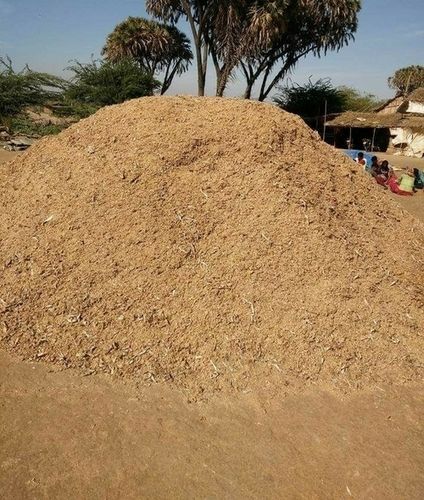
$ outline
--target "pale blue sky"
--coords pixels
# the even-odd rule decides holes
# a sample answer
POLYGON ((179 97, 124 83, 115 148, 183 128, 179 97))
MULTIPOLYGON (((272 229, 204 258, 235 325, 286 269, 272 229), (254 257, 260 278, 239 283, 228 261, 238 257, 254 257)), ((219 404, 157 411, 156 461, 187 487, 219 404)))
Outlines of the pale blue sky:
MULTIPOLYGON (((130 15, 146 16, 143 0, 0 0, 0 55, 10 55, 18 69, 27 62, 33 69, 63 75, 63 70, 73 58, 83 62, 90 60, 91 55, 98 57, 106 36, 116 24, 130 15)), ((330 77, 335 85, 348 85, 386 98, 394 93, 387 87, 387 79, 397 68, 413 64, 424 64, 424 0, 364 0, 356 40, 338 53, 332 53, 320 59, 309 57, 299 63, 291 78, 298 83, 306 81, 310 75, 315 79, 322 77, 330 77)), ((194 64, 192 69, 173 84, 169 93, 196 93, 194 64)), ((228 88, 227 95, 241 95, 244 81, 240 78, 228 88)), ((213 93, 214 77, 211 71, 208 82, 209 93, 213 93)))

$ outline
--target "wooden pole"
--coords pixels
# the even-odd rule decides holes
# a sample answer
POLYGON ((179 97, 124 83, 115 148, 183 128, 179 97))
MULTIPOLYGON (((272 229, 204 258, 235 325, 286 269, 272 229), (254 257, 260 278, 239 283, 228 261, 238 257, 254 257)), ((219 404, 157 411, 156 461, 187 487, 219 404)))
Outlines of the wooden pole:
POLYGON ((374 127, 373 132, 371 147, 371 152, 375 151, 374 150, 374 143, 375 139, 376 127, 375 129, 374 127))
POLYGON ((327 111, 327 100, 325 100, 325 106, 324 119, 323 136, 323 140, 325 143, 326 135, 326 129, 327 111))

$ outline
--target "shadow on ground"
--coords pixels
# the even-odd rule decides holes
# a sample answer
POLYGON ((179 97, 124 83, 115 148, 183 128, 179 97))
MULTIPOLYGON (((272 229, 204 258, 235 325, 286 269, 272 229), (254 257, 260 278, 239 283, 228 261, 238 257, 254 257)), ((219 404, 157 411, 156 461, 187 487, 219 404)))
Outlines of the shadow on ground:
POLYGON ((54 372, 48 365, 25 363, 0 351, 0 371, 3 375, 0 385, 1 446, 0 451, 0 488, 3 498, 82 498, 86 499, 109 498, 331 498, 420 499, 424 491, 424 437, 422 425, 424 421, 424 390, 416 388, 380 388, 341 400, 326 392, 288 397, 282 400, 263 401, 253 394, 228 397, 202 404, 188 404, 178 392, 156 386, 141 389, 101 376, 84 377, 72 371, 54 372))

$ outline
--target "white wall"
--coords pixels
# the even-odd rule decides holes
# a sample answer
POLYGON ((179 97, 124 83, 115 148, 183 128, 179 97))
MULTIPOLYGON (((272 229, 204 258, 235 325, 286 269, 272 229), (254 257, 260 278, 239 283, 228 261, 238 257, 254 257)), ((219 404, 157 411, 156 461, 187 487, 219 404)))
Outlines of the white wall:
POLYGON ((392 141, 393 145, 396 146, 402 144, 407 144, 407 147, 403 150, 405 154, 409 156, 413 156, 422 157, 424 154, 424 135, 419 133, 413 133, 410 129, 396 128, 391 128, 389 133, 393 136, 392 141))
POLYGON ((424 104, 411 101, 408 103, 408 107, 406 111, 408 113, 419 113, 424 115, 424 104))

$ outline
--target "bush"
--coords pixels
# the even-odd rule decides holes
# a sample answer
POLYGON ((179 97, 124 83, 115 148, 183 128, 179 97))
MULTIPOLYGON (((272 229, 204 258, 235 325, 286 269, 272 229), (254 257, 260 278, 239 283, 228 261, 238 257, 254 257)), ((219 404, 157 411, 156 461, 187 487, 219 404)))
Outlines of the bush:
POLYGON ((325 114, 325 103, 327 100, 327 113, 335 113, 343 111, 344 107, 344 96, 340 90, 332 86, 330 79, 320 79, 315 82, 310 81, 303 86, 295 83, 291 86, 279 87, 279 95, 274 98, 274 102, 280 107, 289 112, 297 114, 304 118, 310 118, 319 116, 325 114))
POLYGON ((361 92, 353 88, 345 86, 335 87, 331 84, 331 79, 320 79, 315 82, 310 81, 304 85, 293 84, 293 86, 279 87, 280 94, 273 100, 277 105, 285 110, 302 116, 304 119, 313 118, 324 115, 325 111, 325 103, 327 100, 327 114, 336 113, 347 111, 371 111, 381 104, 381 100, 371 94, 361 92))
POLYGON ((74 74, 70 85, 64 94, 65 102, 74 113, 80 116, 91 114, 94 110, 103 106, 121 103, 132 98, 153 95, 154 90, 159 87, 159 82, 149 75, 134 62, 129 59, 114 63, 103 61, 99 62, 93 61, 87 64, 77 62, 69 68, 74 74))
POLYGON ((353 88, 345 86, 341 86, 337 89, 342 93, 344 102, 343 106, 343 110, 348 111, 355 111, 370 112, 382 104, 382 100, 378 99, 375 95, 367 93, 363 93, 353 88))
POLYGON ((57 124, 51 124, 36 123, 25 115, 23 114, 7 119, 5 123, 11 131, 15 134, 23 135, 25 136, 34 137, 58 134, 60 132, 68 126, 68 124, 59 125, 57 124))
POLYGON ((41 105, 50 99, 57 99, 61 94, 66 85, 65 81, 57 77, 43 73, 35 72, 26 67, 20 72, 16 72, 13 68, 10 59, 4 59, 0 57, 0 120, 5 117, 18 115, 25 108, 32 105, 41 105))
POLYGON ((26 109, 41 106, 47 106, 56 115, 63 117, 74 117, 81 118, 89 116, 102 106, 120 103, 129 99, 150 95, 161 85, 134 62, 126 60, 117 63, 92 61, 89 65, 77 62, 70 68, 74 74, 71 83, 62 79, 45 73, 34 72, 26 66, 22 71, 16 72, 13 68, 10 60, 0 58, 0 123, 7 126, 12 133, 33 136, 38 136, 54 134, 59 132, 68 125, 63 125, 35 123, 25 113, 26 109))

